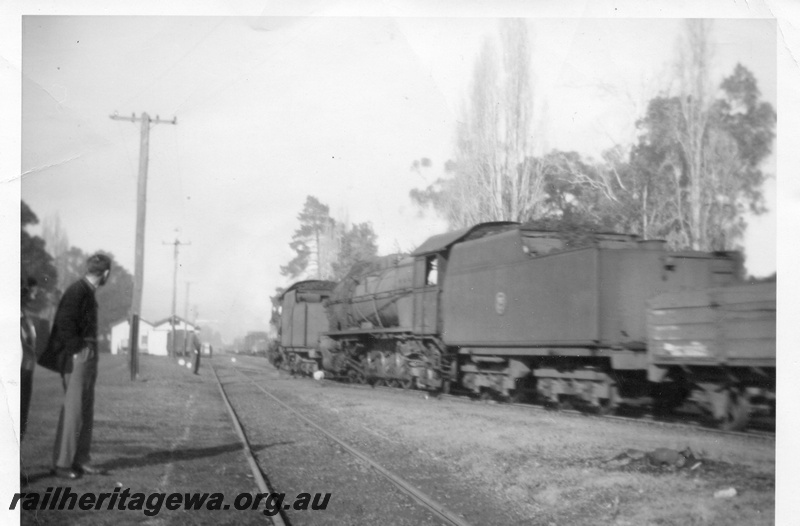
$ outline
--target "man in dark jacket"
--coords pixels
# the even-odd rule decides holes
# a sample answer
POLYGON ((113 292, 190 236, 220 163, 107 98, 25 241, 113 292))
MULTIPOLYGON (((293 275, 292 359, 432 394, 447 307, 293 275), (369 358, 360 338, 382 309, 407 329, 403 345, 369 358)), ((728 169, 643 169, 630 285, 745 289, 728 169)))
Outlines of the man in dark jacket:
POLYGON ((95 297, 95 290, 107 282, 111 268, 111 259, 103 254, 94 254, 87 259, 87 270, 85 276, 71 285, 65 292, 58 306, 47 347, 39 361, 40 365, 60 371, 65 392, 65 396, 59 419, 53 456, 54 474, 61 478, 76 479, 85 474, 97 474, 102 472, 89 464, 93 422, 94 390, 97 374, 97 315, 98 307, 95 297))

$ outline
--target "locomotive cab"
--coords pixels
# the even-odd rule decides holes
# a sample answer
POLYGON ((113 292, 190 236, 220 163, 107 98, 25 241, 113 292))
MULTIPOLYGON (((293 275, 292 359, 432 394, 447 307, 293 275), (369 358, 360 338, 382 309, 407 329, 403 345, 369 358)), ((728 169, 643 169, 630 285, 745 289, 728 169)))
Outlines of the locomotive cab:
POLYGON ((420 335, 427 334, 437 334, 441 331, 439 310, 442 286, 447 264, 446 255, 442 253, 435 253, 417 256, 414 263, 413 294, 414 298, 413 321, 413 332, 420 335))

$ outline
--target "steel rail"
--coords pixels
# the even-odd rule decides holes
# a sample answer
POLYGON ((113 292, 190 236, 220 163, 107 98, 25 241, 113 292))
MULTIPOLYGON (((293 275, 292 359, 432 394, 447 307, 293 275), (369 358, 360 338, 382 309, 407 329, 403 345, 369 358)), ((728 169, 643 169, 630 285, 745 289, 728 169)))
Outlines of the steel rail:
MULTIPOLYGON (((275 493, 264 478, 262 473, 254 456, 240 422, 219 378, 216 369, 212 363, 211 367, 225 405, 231 418, 235 430, 243 446, 243 451, 255 480, 261 493, 275 493)), ((286 524, 281 516, 282 509, 278 513, 270 517, 272 523, 276 526, 284 526, 286 524)))
POLYGON ((447 523, 457 526, 471 526, 468 522, 438 503, 434 499, 418 489, 398 475, 385 468, 360 451, 354 448, 325 429, 271 393, 241 371, 235 366, 228 366, 245 378, 261 391, 287 410, 293 413, 305 422, 339 445, 355 457, 360 459, 382 475, 398 488, 430 511, 436 516, 447 523))

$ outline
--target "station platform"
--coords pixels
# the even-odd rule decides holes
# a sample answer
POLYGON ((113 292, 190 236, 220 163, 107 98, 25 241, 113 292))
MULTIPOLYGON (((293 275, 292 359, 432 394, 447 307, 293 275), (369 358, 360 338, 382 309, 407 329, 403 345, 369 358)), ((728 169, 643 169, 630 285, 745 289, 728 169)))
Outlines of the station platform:
MULTIPOLYGON (((22 524, 226 524, 270 523, 258 510, 236 510, 233 504, 237 494, 259 492, 243 453, 240 441, 233 428, 210 366, 216 361, 232 359, 226 355, 203 356, 198 376, 172 358, 141 355, 138 378, 131 382, 127 356, 101 354, 95 394, 95 412, 91 464, 106 471, 100 475, 87 475, 75 480, 57 478, 51 474, 53 445, 63 394, 60 375, 39 367, 35 370, 33 392, 27 434, 21 446, 21 472, 28 482, 18 491, 39 494, 39 503, 34 506, 33 497, 21 497, 14 511, 8 511, 14 495, 5 495, 4 513, 17 514, 22 524), (62 501, 67 487, 75 495, 111 493, 91 509, 52 509, 58 489, 62 501), (200 509, 185 509, 185 495, 178 509, 168 510, 167 496, 174 493, 196 495, 194 507, 203 494, 209 494, 200 509), (215 509, 213 494, 221 494, 228 509, 215 509), (149 498, 136 510, 137 493, 149 498), (121 510, 122 496, 127 489, 128 497, 121 510), (166 494, 159 507, 159 498, 156 493, 166 494), (44 497, 49 494, 50 503, 43 505, 44 497)), ((253 453, 268 446, 252 444, 253 453)))

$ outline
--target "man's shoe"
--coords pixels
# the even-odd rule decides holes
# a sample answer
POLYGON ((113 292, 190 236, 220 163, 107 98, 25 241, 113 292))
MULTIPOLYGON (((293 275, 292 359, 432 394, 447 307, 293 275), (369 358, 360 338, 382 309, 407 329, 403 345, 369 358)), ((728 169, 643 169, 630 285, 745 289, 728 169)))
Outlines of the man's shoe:
POLYGON ((81 478, 82 473, 72 468, 55 467, 51 472, 51 473, 58 478, 73 480, 81 478))
POLYGON ((77 464, 73 466, 73 470, 77 471, 83 474, 90 475, 102 475, 106 473, 104 469, 94 466, 90 464, 77 464))

